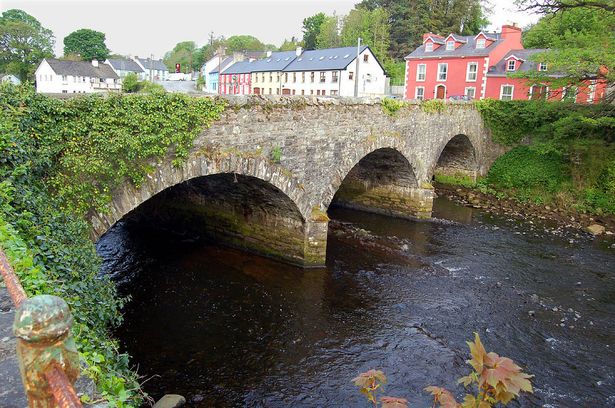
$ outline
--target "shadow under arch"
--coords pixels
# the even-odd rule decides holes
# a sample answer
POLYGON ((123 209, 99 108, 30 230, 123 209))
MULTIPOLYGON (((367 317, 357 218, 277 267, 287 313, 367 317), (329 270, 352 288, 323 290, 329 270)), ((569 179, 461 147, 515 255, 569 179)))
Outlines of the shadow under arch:
POLYGON ((464 134, 457 134, 450 139, 440 148, 435 165, 432 171, 432 177, 441 176, 447 176, 459 178, 468 178, 475 182, 479 172, 479 168, 478 153, 472 142, 468 136, 464 134))
POLYGON ((431 216, 432 193, 430 189, 420 188, 418 180, 413 167, 410 162, 398 149, 390 147, 383 147, 374 150, 362 157, 347 173, 330 202, 330 206, 338 206, 400 217, 413 217, 424 218, 431 216))
POLYGON ((210 238, 224 244, 303 266, 315 266, 324 264, 326 243, 326 224, 324 228, 324 239, 320 236, 315 237, 309 202, 297 182, 282 169, 265 159, 230 156, 220 159, 197 157, 188 160, 182 168, 176 169, 168 163, 161 164, 139 189, 128 183, 117 192, 111 204, 111 212, 92 214, 93 237, 95 241, 118 221, 127 216, 137 219, 148 219, 164 228, 180 230, 175 232, 210 238))

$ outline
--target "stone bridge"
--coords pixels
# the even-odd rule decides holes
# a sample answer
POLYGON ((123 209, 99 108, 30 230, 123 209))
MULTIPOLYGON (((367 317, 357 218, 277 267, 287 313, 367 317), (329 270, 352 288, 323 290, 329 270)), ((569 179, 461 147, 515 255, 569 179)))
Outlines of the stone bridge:
POLYGON ((139 188, 127 183, 115 193, 109 213, 92 215, 93 238, 97 239, 119 220, 128 215, 159 226, 188 231, 234 246, 305 266, 319 266, 325 263, 328 220, 327 211, 332 204, 401 217, 430 218, 434 194, 431 182, 435 173, 462 174, 473 178, 485 174, 502 149, 493 143, 479 114, 472 104, 447 104, 441 112, 429 112, 419 105, 404 106, 393 114, 385 112, 379 102, 353 99, 279 98, 274 99, 253 96, 229 100, 229 106, 219 121, 199 135, 187 160, 181 168, 174 168, 169 160, 161 162, 139 188))

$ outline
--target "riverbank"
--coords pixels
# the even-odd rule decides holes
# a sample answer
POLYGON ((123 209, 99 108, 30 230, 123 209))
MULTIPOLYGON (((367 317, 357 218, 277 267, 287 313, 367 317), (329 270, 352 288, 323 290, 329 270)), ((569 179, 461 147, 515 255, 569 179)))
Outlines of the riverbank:
POLYGON ((475 188, 448 184, 434 183, 437 196, 445 197, 464 206, 481 209, 488 212, 502 214, 530 222, 537 219, 551 222, 556 225, 551 231, 555 233, 561 232, 563 228, 580 230, 587 234, 604 237, 615 241, 615 215, 594 215, 583 213, 567 208, 563 208, 552 205, 545 205, 519 201, 512 198, 501 198, 492 194, 484 193, 475 188), (588 227, 598 225, 604 227, 603 231, 599 234, 589 232, 588 227))

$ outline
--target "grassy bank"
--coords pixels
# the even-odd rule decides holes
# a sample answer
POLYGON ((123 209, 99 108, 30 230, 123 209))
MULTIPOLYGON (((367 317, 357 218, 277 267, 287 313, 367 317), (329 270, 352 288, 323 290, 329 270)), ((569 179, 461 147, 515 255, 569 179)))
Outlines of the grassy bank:
POLYGON ((112 407, 139 406, 140 392, 137 376, 130 368, 128 356, 121 354, 109 330, 122 322, 120 310, 125 300, 118 297, 113 283, 99 273, 100 262, 89 236, 87 214, 94 210, 105 210, 115 189, 128 180, 138 185, 151 169, 150 162, 170 155, 176 165, 181 164, 200 131, 219 117, 224 105, 210 99, 194 98, 161 92, 139 95, 86 96, 62 101, 36 94, 31 86, 1 85, 0 91, 0 242, 29 296, 44 293, 62 296, 71 308, 74 318, 73 330, 82 360, 87 364, 86 374, 95 380, 102 395, 112 407))

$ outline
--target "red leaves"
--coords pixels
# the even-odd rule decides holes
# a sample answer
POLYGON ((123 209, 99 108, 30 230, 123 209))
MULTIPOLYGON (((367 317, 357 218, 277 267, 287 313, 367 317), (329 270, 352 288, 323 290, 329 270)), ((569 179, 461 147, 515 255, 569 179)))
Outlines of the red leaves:
POLYGON ((376 392, 382 385, 386 383, 386 377, 384 373, 380 370, 371 369, 366 372, 362 373, 358 376, 353 379, 354 384, 359 387, 360 392, 365 395, 367 399, 375 405, 377 405, 376 392))
POLYGON ((424 389, 431 393, 434 397, 434 404, 439 403, 441 407, 446 408, 460 408, 461 406, 455 399, 453 395, 447 390, 445 388, 433 386, 429 386, 424 389))

